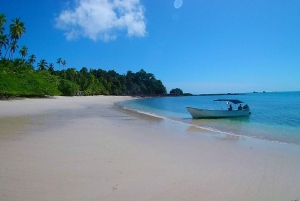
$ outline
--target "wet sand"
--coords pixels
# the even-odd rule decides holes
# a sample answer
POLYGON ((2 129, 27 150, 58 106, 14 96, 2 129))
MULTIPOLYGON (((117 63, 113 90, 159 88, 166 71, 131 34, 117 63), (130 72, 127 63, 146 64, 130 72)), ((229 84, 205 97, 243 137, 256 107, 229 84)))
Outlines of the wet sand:
POLYGON ((114 105, 114 102, 131 99, 130 97, 95 96, 93 97, 58 97, 50 99, 32 99, 5 101, 0 101, 0 200, 133 200, 189 200, 229 200, 279 200, 300 200, 300 150, 299 146, 241 138, 204 131, 181 123, 147 116, 123 110, 114 105))

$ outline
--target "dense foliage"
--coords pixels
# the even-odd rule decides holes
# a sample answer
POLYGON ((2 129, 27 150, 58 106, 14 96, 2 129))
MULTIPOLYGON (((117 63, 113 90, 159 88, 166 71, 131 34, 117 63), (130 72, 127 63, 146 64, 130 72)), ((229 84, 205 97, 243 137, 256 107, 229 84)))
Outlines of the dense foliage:
POLYGON ((35 71, 32 66, 22 61, 17 59, 13 61, 2 59, 0 62, 0 96, 33 96, 54 95, 58 95, 62 93, 58 90, 59 78, 53 75, 48 71, 44 70, 40 71, 35 71))
POLYGON ((26 31, 24 24, 19 18, 13 19, 9 27, 9 34, 6 35, 4 25, 6 21, 4 14, 0 14, 0 96, 33 96, 56 95, 61 95, 72 96, 79 92, 84 95, 165 95, 166 89, 162 82, 156 79, 154 75, 145 71, 142 69, 135 73, 128 71, 126 75, 121 75, 113 70, 106 71, 102 69, 97 70, 93 69, 88 70, 85 66, 79 71, 74 68, 67 68, 65 71, 66 61, 59 57, 56 62, 60 69, 62 64, 63 70, 54 71, 54 63, 48 63, 45 59, 41 59, 35 68, 36 58, 34 53, 27 58, 28 52, 28 48, 24 45, 19 51, 21 58, 14 58, 14 54, 18 49, 18 40, 26 31))
POLYGON ((183 91, 179 88, 175 88, 174 90, 173 88, 170 92, 170 94, 182 96, 180 95, 183 95, 183 91))

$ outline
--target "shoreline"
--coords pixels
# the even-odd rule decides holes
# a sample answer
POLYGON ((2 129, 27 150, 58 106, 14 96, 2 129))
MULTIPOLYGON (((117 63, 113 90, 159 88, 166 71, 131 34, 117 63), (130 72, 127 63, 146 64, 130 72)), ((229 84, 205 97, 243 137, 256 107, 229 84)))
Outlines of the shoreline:
POLYGON ((131 99, 133 97, 117 97, 95 96, 93 97, 61 97, 54 99, 31 99, 8 101, 0 101, 0 195, 3 200, 180 200, 295 200, 300 199, 300 147, 291 145, 275 143, 216 134, 197 128, 163 119, 123 110, 113 103, 131 99))
POLYGON ((199 129, 204 133, 210 133, 213 135, 231 136, 231 138, 243 138, 256 141, 260 141, 264 142, 273 143, 284 144, 289 145, 296 146, 300 148, 300 144, 299 143, 285 142, 277 140, 273 140, 264 138, 260 138, 256 136, 250 136, 232 133, 224 131, 211 129, 211 128, 201 126, 193 124, 190 123, 183 120, 182 121, 178 119, 174 119, 166 117, 160 116, 154 114, 136 110, 127 108, 121 105, 117 104, 115 105, 119 107, 123 110, 130 112, 134 114, 135 113, 143 115, 150 116, 156 118, 172 121, 175 123, 185 124, 186 126, 190 126, 191 128, 196 127, 194 128, 199 129))
POLYGON ((175 122, 173 123, 186 124, 184 125, 191 127, 187 130, 201 130, 202 134, 209 133, 212 135, 229 136, 231 136, 227 138, 244 138, 249 140, 260 141, 270 143, 276 143, 280 144, 296 146, 300 148, 299 144, 279 141, 266 139, 253 137, 251 136, 241 135, 230 133, 223 131, 212 130, 208 128, 199 126, 182 121, 174 119, 163 117, 157 115, 144 112, 137 111, 132 109, 124 108, 124 107, 117 104, 115 105, 119 107, 120 107, 121 110, 124 110, 129 112, 130 113, 134 114, 138 114, 155 118, 162 119, 168 121, 175 122))
MULTIPOLYGON (((277 106, 274 105, 270 107, 266 105, 267 101, 258 101, 260 98, 265 99, 272 98, 272 96, 265 97, 254 95, 243 101, 248 102, 252 104, 251 110, 253 114, 246 117, 232 118, 193 119, 189 113, 184 109, 187 105, 195 107, 200 104, 198 107, 203 108, 209 108, 209 101, 214 100, 211 98, 204 99, 200 98, 185 98, 177 100, 174 98, 158 99, 150 100, 139 99, 135 101, 121 104, 129 109, 136 110, 139 112, 164 118, 166 118, 196 126, 203 129, 216 132, 238 136, 273 142, 298 145, 300 146, 299 125, 297 123, 300 119, 289 107, 283 107, 286 104, 282 102, 277 106), (282 111, 278 110, 271 110, 276 107, 282 107, 282 111)), ((296 101, 297 94, 289 94, 294 105, 296 101)), ((284 100, 282 95, 278 96, 278 100, 284 100)), ((241 96, 236 98, 241 100, 241 96)))

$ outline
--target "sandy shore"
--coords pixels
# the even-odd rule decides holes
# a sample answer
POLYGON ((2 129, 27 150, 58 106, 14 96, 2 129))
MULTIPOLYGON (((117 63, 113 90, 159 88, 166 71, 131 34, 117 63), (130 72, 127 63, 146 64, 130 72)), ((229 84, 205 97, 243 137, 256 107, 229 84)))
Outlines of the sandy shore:
POLYGON ((224 201, 243 200, 262 200, 283 201, 300 200, 300 146, 289 145, 228 136, 203 131, 184 124, 142 115, 122 110, 112 103, 129 99, 131 97, 94 96, 96 97, 58 97, 50 99, 32 99, 5 101, 0 101, 0 200, 8 201, 13 200, 68 200, 72 201, 93 200, 140 200, 154 201, 158 200, 179 201, 220 200, 224 201))

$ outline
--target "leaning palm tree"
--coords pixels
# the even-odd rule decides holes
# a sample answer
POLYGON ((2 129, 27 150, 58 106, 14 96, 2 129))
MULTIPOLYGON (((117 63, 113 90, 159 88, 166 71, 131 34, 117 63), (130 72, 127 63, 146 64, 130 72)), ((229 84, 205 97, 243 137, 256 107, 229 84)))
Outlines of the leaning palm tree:
POLYGON ((8 40, 7 35, 0 35, 0 58, 2 55, 2 48, 3 46, 6 51, 9 44, 8 40))
POLYGON ((48 64, 45 59, 42 59, 38 64, 38 70, 46 70, 48 68, 48 64))
POLYGON ((25 57, 26 57, 28 53, 28 48, 25 46, 23 46, 21 50, 18 52, 21 54, 23 61, 25 57))
POLYGON ((60 65, 62 62, 62 58, 58 58, 57 61, 57 62, 59 65, 59 71, 60 69, 60 65))

